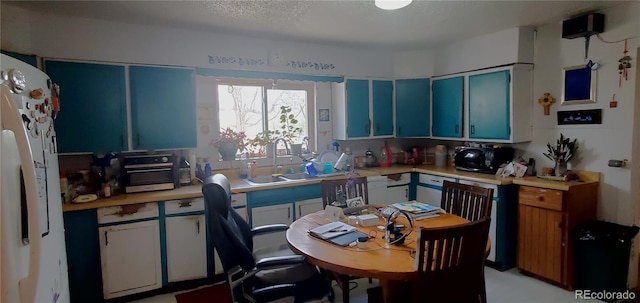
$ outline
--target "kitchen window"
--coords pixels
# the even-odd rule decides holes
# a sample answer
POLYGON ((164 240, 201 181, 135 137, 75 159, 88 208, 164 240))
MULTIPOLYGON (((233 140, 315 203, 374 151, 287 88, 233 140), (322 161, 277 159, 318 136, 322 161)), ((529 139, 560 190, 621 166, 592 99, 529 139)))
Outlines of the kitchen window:
MULTIPOLYGON (((272 142, 276 138, 282 136, 282 130, 281 111, 283 107, 290 111, 285 115, 294 119, 287 119, 287 123, 298 122, 286 129, 294 131, 286 139, 290 139, 289 148, 291 144, 303 144, 302 149, 314 150, 309 144, 309 140, 305 140, 313 130, 314 120, 313 102, 314 82, 304 82, 260 80, 217 79, 218 115, 220 129, 230 128, 236 131, 244 131, 247 137, 247 157, 266 157, 271 151, 266 146, 266 142, 272 142), (269 134, 268 138, 264 139, 264 134, 269 134)), ((278 156, 286 154, 285 144, 279 143, 277 147, 278 156)), ((237 156, 242 153, 239 149, 237 156)))

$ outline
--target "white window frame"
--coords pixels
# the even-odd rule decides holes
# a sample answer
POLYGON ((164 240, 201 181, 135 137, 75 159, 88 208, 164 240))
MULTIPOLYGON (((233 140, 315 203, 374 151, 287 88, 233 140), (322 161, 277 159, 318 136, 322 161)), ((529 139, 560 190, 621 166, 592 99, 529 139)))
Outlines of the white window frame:
MULTIPOLYGON (((305 90, 307 93, 307 131, 308 135, 311 139, 307 141, 309 150, 316 150, 315 145, 316 141, 314 138, 316 135, 316 114, 315 110, 316 106, 315 93, 316 87, 315 82, 305 81, 272 80, 266 79, 250 79, 228 78, 216 78, 215 83, 215 89, 214 104, 215 108, 214 127, 214 137, 218 137, 220 132, 219 106, 220 102, 218 98, 218 85, 225 85, 252 86, 261 86, 267 88, 274 87, 278 89, 305 90)), ((220 158, 220 156, 216 150, 214 157, 217 162, 220 158)), ((263 112, 263 130, 265 126, 266 113, 263 112)), ((267 96, 263 93, 263 105, 266 100, 267 96)), ((285 157, 291 157, 290 155, 285 157)))

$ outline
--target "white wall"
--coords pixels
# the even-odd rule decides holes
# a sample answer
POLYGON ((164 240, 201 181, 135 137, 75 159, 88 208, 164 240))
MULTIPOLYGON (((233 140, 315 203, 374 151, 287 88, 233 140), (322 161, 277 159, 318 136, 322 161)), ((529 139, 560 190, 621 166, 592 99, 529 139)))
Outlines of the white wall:
MULTIPOLYGON (((634 138, 640 130, 634 127, 634 112, 640 104, 640 100, 635 98, 637 72, 633 71, 629 73, 628 81, 623 81, 619 88, 618 60, 623 56, 624 43, 603 43, 594 36, 590 43, 589 58, 601 65, 597 78, 597 103, 565 106, 560 105, 562 67, 585 64, 584 57, 584 38, 570 40, 561 38, 561 22, 538 27, 535 45, 534 92, 533 141, 519 146, 527 151, 527 157, 536 158, 539 167, 552 166, 552 162, 542 156, 548 142, 553 143, 561 133, 571 138, 577 138, 580 144, 577 159, 571 161, 571 168, 575 169, 601 172, 601 182, 598 200, 598 219, 628 225, 638 222, 638 189, 631 186, 632 169, 638 170, 636 162, 640 161, 640 152, 632 148, 634 138), (602 109, 602 125, 557 125, 557 111, 576 110, 583 109, 602 109), (537 104, 537 99, 546 92, 550 93, 558 100, 551 107, 550 116, 544 116, 542 107, 537 104), (631 163, 625 168, 615 168, 607 165, 609 159, 628 159, 631 163), (618 102, 617 108, 609 108, 609 103, 614 93, 618 102)), ((603 11, 605 18, 605 32, 601 35, 605 40, 614 41, 634 36, 640 36, 640 3, 635 3, 603 11)), ((630 262, 629 285, 634 286, 637 282, 637 251, 634 247, 630 262)), ((634 51, 640 46, 640 38, 628 40, 629 55, 638 60, 634 51)))
POLYGON ((517 63, 531 63, 533 59, 533 53, 531 49, 533 38, 533 28, 522 27, 504 30, 494 33, 468 39, 444 46, 434 50, 434 57, 438 59, 434 61, 434 75, 436 76, 490 67, 506 64, 517 63))
POLYGON ((232 69, 261 70, 306 74, 381 77, 391 78, 393 71, 390 51, 329 46, 319 44, 299 43, 265 39, 248 38, 216 33, 183 30, 157 26, 148 26, 119 23, 80 18, 55 16, 30 12, 23 9, 3 4, 1 12, 2 48, 16 52, 36 54, 43 57, 104 61, 232 69), (271 66, 267 64, 249 67, 230 64, 209 64, 208 56, 228 56, 261 59, 266 62, 270 53, 276 48, 285 60, 308 61, 329 64, 333 64, 335 68, 316 71, 312 68, 295 68, 284 66, 271 66))

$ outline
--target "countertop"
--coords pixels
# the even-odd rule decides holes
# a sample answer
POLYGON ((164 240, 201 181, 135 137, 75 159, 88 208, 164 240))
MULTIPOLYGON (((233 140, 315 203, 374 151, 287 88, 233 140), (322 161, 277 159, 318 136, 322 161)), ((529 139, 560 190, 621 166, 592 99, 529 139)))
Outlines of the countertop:
MULTIPOLYGON (((457 170, 453 167, 437 167, 433 165, 419 165, 415 166, 405 165, 393 165, 389 167, 370 167, 357 170, 360 176, 388 175, 415 172, 430 174, 497 185, 505 185, 514 184, 554 189, 568 191, 571 187, 600 182, 600 174, 592 172, 577 172, 582 181, 563 182, 541 179, 534 177, 515 178, 511 177, 507 178, 496 177, 495 175, 469 172, 457 170)), ((74 211, 107 207, 190 198, 202 197, 201 184, 185 186, 173 190, 169 190, 119 195, 108 198, 101 198, 92 202, 80 203, 69 203, 63 204, 63 212, 74 211)), ((218 171, 227 175, 229 179, 233 193, 243 193, 260 190, 284 188, 303 185, 318 184, 324 179, 346 179, 346 175, 336 175, 323 178, 314 178, 272 183, 253 185, 248 184, 237 176, 237 172, 229 171, 218 171)))

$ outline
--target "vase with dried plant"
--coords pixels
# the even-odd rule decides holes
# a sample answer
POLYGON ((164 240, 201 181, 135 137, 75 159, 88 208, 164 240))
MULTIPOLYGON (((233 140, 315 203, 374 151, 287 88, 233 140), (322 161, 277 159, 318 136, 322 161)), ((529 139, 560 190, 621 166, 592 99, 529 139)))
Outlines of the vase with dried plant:
POLYGON ((560 137, 557 141, 555 147, 548 143, 546 148, 548 148, 547 153, 542 154, 555 163, 554 170, 554 174, 557 176, 564 176, 567 171, 567 162, 573 158, 575 154, 578 149, 578 144, 577 139, 572 140, 561 133, 560 137))

